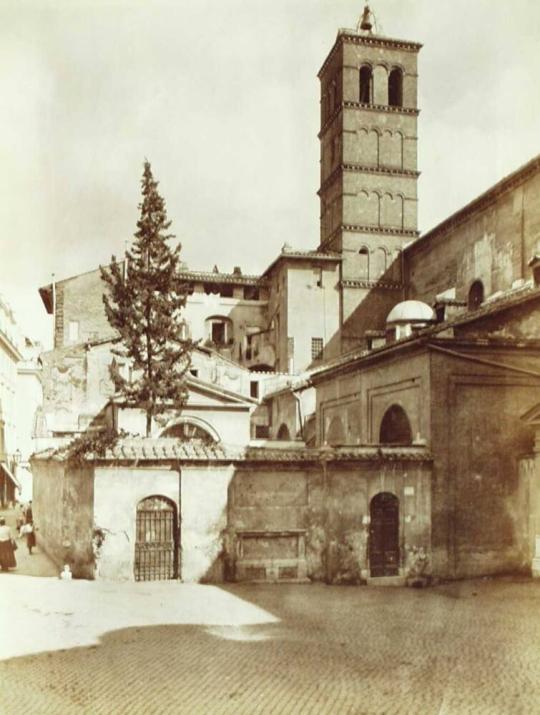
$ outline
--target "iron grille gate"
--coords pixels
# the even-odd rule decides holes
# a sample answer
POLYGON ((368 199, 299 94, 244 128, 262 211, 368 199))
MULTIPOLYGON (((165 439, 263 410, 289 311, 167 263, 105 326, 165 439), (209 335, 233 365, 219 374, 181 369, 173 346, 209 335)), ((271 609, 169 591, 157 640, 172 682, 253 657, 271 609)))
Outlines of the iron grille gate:
POLYGON ((135 564, 134 569, 135 581, 164 580, 177 578, 178 570, 178 549, 176 509, 174 504, 164 497, 152 496, 141 501, 137 508, 136 525, 135 564))

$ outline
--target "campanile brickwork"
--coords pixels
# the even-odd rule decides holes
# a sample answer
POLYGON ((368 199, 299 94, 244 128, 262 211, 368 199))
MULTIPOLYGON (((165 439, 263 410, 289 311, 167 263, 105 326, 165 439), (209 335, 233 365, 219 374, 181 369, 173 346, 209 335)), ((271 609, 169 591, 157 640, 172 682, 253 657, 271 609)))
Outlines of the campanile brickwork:
POLYGON ((321 84, 321 186, 319 191, 321 212, 320 249, 336 251, 343 255, 341 283, 342 293, 341 317, 345 342, 358 340, 366 329, 384 327, 376 323, 374 305, 390 308, 403 297, 401 254, 403 245, 417 237, 417 116, 417 56, 421 45, 353 30, 340 30, 335 43, 319 73, 321 84))

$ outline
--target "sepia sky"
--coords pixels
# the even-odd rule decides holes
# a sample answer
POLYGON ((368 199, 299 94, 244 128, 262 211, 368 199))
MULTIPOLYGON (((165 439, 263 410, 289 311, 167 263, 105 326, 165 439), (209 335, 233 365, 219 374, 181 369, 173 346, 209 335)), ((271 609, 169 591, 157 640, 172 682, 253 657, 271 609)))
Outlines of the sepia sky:
MULTIPOLYGON (((58 279, 93 269, 121 252, 134 231, 144 157, 151 162, 177 236, 183 246, 183 257, 191 268, 229 271, 237 264, 246 272, 262 272, 284 243, 306 249, 318 246, 319 96, 318 71, 340 27, 355 27, 364 3, 357 0, 90 0, 0 0, 0 216, 1 234, 0 291, 11 304, 24 331, 50 347, 52 324, 39 299, 37 288, 50 282, 53 271, 58 279)), ((427 230, 539 152, 540 93, 537 86, 540 38, 540 4, 535 0, 374 0, 371 4, 383 35, 423 42, 419 67, 419 104, 420 230, 427 230)))

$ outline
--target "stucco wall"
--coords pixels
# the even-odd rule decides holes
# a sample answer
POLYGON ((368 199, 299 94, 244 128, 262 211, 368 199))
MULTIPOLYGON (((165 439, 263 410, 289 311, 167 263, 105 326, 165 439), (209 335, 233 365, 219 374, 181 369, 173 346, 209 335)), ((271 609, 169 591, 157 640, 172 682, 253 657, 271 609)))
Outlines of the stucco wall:
POLYGON ((430 497, 431 465, 426 463, 386 462, 382 461, 345 467, 329 466, 327 473, 327 494, 328 524, 326 528, 328 543, 327 580, 331 582, 353 580, 369 576, 369 540, 371 500, 378 494, 384 492, 393 494, 399 501, 399 574, 407 575, 412 547, 423 548, 429 558, 431 545, 431 501, 430 497))
MULTIPOLYGON (((198 405, 196 398, 188 402, 187 406, 180 411, 161 414, 159 421, 153 421, 152 436, 159 436, 166 428, 184 420, 191 421, 207 431, 215 440, 234 445, 243 445, 248 443, 250 439, 250 413, 249 408, 234 409, 226 406, 198 405)), ((131 434, 145 434, 146 415, 142 410, 122 408, 118 413, 118 428, 122 429, 131 434)))
POLYGON ((182 556, 181 573, 182 580, 190 582, 207 581, 221 582, 224 577, 223 546, 224 533, 227 526, 227 510, 228 488, 233 476, 233 466, 212 466, 210 467, 183 467, 181 471, 182 514, 181 531, 182 556))
POLYGON ((92 578, 94 569, 92 545, 93 519, 93 502, 94 490, 93 471, 91 467, 67 467, 66 463, 36 459, 31 462, 34 479, 33 498, 33 510, 35 523, 38 530, 38 541, 58 566, 68 563, 75 577, 92 578))
MULTIPOLYGON (((540 401, 540 379, 525 375, 435 353, 431 361, 432 391, 431 403, 438 405, 432 412, 432 440, 434 460, 433 507, 432 523, 435 571, 448 576, 464 577, 527 569, 529 564, 528 485, 519 475, 518 458, 532 450, 532 431, 520 419, 522 414, 540 401)), ((509 357, 502 352, 484 350, 481 357, 503 363, 509 363, 509 357)), ((514 353, 513 362, 520 362, 514 353)))
POLYGON ((94 518, 96 527, 104 533, 104 540, 100 550, 96 568, 96 578, 119 580, 134 580, 134 560, 136 536, 136 510, 139 502, 149 496, 160 495, 170 499, 179 509, 180 485, 179 474, 168 466, 161 468, 96 466, 95 473, 94 518))
POLYGON ((231 484, 229 507, 229 527, 236 541, 228 556, 236 562, 231 570, 239 581, 248 578, 286 580, 304 575, 311 580, 320 580, 336 583, 357 583, 370 575, 369 552, 370 501, 379 492, 390 492, 399 498, 399 515, 400 573, 406 575, 412 547, 422 547, 429 556, 430 548, 430 491, 431 467, 428 462, 389 462, 374 460, 345 465, 330 462, 325 466, 319 464, 308 467, 264 466, 245 466, 237 471, 231 484), (295 545, 300 539, 300 549, 295 545))
POLYGON ((287 273, 287 292, 288 298, 287 313, 288 337, 294 339, 294 354, 292 364, 288 364, 292 372, 298 372, 305 369, 313 363, 311 338, 321 338, 325 346, 337 332, 339 327, 339 274, 338 265, 312 264, 306 263, 300 267, 296 261, 294 266, 289 266, 287 273))

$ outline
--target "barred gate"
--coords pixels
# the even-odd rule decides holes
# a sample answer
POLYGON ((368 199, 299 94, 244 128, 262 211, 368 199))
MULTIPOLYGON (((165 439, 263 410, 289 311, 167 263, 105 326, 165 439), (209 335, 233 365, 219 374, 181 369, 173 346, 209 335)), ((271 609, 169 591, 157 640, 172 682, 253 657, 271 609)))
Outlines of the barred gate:
POLYGON ((134 573, 136 581, 143 581, 176 579, 178 575, 178 526, 176 506, 173 502, 165 497, 156 495, 145 498, 137 505, 136 522, 136 535, 134 573))

